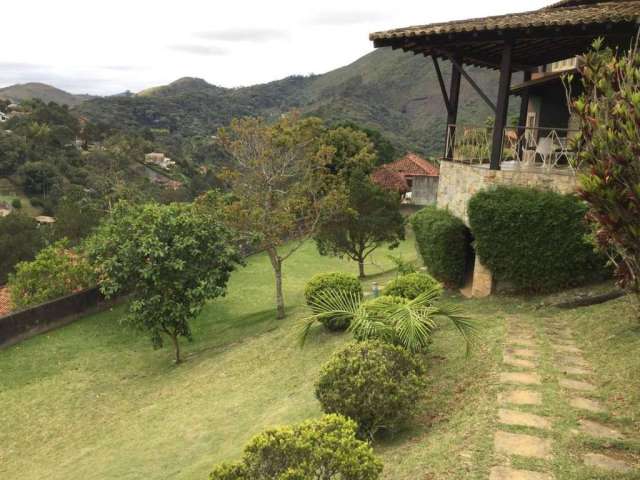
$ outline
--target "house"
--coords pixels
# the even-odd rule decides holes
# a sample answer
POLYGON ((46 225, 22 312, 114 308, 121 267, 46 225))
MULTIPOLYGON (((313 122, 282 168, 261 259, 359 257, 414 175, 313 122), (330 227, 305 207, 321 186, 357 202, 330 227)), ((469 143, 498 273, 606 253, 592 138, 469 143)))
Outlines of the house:
MULTIPOLYGON (((576 172, 579 168, 576 147, 570 140, 576 133, 574 120, 569 110, 562 75, 578 66, 579 56, 588 51, 596 38, 602 38, 605 46, 628 49, 637 31, 640 14, 640 0, 564 0, 538 10, 498 16, 407 27, 369 34, 376 48, 390 47, 430 58, 447 112, 445 146, 440 167, 437 206, 446 208, 467 222, 467 201, 481 189, 498 184, 522 185, 554 190, 563 193, 574 192, 577 185, 576 172), (457 121, 462 80, 467 82, 494 113, 491 126, 464 125, 457 121), (466 70, 466 66, 484 67, 498 71, 498 94, 495 100, 485 93, 466 70), (520 104, 517 127, 508 127, 507 118, 511 96, 519 98, 520 104), (450 63, 451 71, 447 85, 440 63, 443 59, 450 63)), ((473 296, 485 296, 491 293, 493 286, 491 273, 476 260, 473 269, 473 296)), ((577 80, 571 88, 574 95, 579 93, 577 80)))
POLYGON ((410 190, 409 186, 403 175, 395 171, 387 165, 382 165, 371 174, 371 178, 373 182, 383 188, 400 193, 404 197, 410 190))
POLYGON ((35 218, 36 222, 41 225, 50 225, 56 222, 55 218, 50 216, 41 215, 36 217, 35 218))
POLYGON ((5 122, 9 119, 8 115, 3 112, 0 111, 0 122, 5 122))
POLYGON ((407 153, 405 156, 389 164, 385 165, 385 168, 394 172, 403 178, 407 186, 406 199, 411 203, 418 205, 427 205, 436 203, 438 187, 439 172, 439 168, 423 158, 413 153, 407 153))
POLYGON ((151 152, 145 155, 145 164, 153 164, 163 169, 168 170, 176 163, 169 158, 163 153, 151 152))

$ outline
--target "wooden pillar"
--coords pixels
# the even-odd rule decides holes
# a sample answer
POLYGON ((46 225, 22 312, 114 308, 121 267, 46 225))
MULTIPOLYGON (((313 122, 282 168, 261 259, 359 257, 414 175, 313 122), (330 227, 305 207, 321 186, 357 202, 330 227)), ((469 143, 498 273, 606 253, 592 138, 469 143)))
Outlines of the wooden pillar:
MULTIPOLYGON (((517 134, 518 139, 517 146, 517 157, 521 162, 524 161, 523 155, 525 146, 522 140, 523 135, 525 135, 527 123, 529 102, 530 97, 529 93, 529 89, 528 87, 523 90, 521 97, 521 103, 519 115, 517 134)), ((525 70, 523 81, 527 82, 531 80, 531 72, 525 70)))
POLYGON ((504 130, 506 126, 512 73, 512 56, 513 44, 507 41, 504 45, 500 69, 500 75, 498 95, 491 153, 490 168, 493 170, 499 170, 502 154, 503 138, 504 130))
MULTIPOLYGON (((449 125, 456 125, 458 112, 460 94, 461 80, 462 74, 452 61, 451 66, 451 75, 449 97, 449 106, 447 118, 447 128, 446 137, 452 147, 449 149, 447 145, 445 158, 448 160, 453 160, 453 146, 455 143, 455 129, 450 129, 449 125)), ((455 59, 458 64, 462 64, 462 56, 456 56, 455 59)))

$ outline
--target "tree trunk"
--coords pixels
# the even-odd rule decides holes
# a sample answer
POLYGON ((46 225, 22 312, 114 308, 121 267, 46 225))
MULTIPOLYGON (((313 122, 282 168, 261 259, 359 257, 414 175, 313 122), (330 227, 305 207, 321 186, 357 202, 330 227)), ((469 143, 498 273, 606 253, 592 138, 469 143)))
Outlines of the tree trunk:
POLYGON ((170 336, 174 347, 175 355, 175 363, 177 364, 181 363, 180 350, 179 340, 177 334, 174 334, 170 336))
POLYGON ((275 250, 269 250, 268 252, 274 271, 275 277, 276 295, 277 315, 277 319, 285 319, 285 309, 283 292, 282 287, 282 261, 275 250))
POLYGON ((366 278, 365 277, 364 260, 365 259, 360 258, 358 261, 359 271, 359 277, 362 279, 366 278))

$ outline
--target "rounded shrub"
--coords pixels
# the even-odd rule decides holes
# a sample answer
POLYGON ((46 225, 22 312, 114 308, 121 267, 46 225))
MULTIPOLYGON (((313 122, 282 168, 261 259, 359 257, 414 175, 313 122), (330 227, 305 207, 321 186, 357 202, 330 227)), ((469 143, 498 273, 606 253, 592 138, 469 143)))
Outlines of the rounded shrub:
MULTIPOLYGON (((304 294, 307 305, 314 309, 314 304, 322 299, 322 294, 331 291, 340 291, 348 293, 360 298, 363 294, 362 287, 358 278, 354 275, 336 272, 334 273, 318 274, 311 279, 306 285, 304 294)), ((346 330, 349 326, 349 320, 342 317, 323 317, 318 320, 327 328, 332 331, 341 331, 346 330)))
POLYGON ((21 209, 22 207, 22 203, 20 199, 18 198, 14 198, 11 203, 12 207, 15 209, 21 209))
POLYGON ((269 430, 254 437, 245 448, 242 460, 233 464, 223 464, 215 468, 208 478, 211 480, 276 480, 315 479, 320 478, 328 480, 377 480, 382 470, 382 463, 376 458, 370 445, 356 438, 357 423, 339 415, 327 415, 317 420, 307 421, 298 425, 269 430))
POLYGON ((417 357, 400 347, 376 340, 351 343, 343 350, 334 355, 322 369, 315 393, 325 413, 337 413, 353 419, 358 423, 360 435, 371 438, 381 429, 392 431, 398 428, 414 414, 425 385, 423 364, 417 357))
POLYGON ((388 296, 397 296, 412 300, 416 298, 421 294, 428 290, 435 288, 442 290, 442 285, 434 278, 428 274, 420 273, 412 273, 398 277, 385 286, 382 292, 383 295, 388 296))
POLYGON ((439 209, 434 206, 427 206, 412 216, 410 221, 415 235, 417 249, 431 275, 448 287, 454 288, 463 285, 468 261, 472 258, 471 237, 469 230, 461 220, 446 210, 439 209))
POLYGON ((516 290, 538 292, 554 290, 577 285, 606 276, 605 260, 594 252, 594 248, 587 238, 589 231, 584 219, 587 207, 575 196, 527 188, 501 187, 479 192, 469 202, 469 220, 475 238, 477 254, 484 265, 490 269, 495 279, 511 284, 516 290))

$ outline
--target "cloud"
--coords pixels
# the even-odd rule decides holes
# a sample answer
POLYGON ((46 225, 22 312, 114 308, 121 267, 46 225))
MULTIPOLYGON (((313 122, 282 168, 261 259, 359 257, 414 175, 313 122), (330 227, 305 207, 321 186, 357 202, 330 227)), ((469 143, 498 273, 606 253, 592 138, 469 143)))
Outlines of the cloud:
POLYGON ((380 12, 366 11, 323 11, 325 12, 320 12, 308 18, 308 23, 319 26, 343 26, 360 24, 372 22, 377 22, 383 20, 388 19, 388 14, 384 14, 380 12))
POLYGON ((210 56, 222 56, 226 55, 230 53, 228 49, 216 46, 209 45, 195 44, 178 44, 176 45, 170 45, 169 48, 176 51, 195 55, 210 56))
POLYGON ((289 38, 288 33, 284 31, 275 29, 255 28, 235 28, 233 29, 226 29, 206 31, 197 33, 196 36, 203 39, 230 42, 265 42, 289 38))

